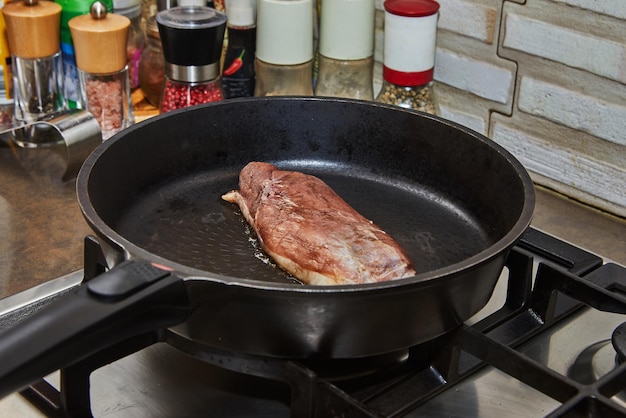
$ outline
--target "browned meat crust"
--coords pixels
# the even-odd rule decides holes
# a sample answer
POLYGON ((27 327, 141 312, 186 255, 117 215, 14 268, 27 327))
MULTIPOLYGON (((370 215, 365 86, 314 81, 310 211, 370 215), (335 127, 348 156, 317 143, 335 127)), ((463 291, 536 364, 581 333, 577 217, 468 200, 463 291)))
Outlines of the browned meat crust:
POLYGON ((369 283, 391 280, 416 275, 413 265, 399 245, 387 234, 372 222, 361 215, 350 206, 319 178, 299 172, 279 170, 271 164, 260 162, 250 162, 240 173, 239 188, 223 195, 223 199, 238 205, 247 221, 256 232, 262 247, 279 265, 304 283, 322 285, 369 283))

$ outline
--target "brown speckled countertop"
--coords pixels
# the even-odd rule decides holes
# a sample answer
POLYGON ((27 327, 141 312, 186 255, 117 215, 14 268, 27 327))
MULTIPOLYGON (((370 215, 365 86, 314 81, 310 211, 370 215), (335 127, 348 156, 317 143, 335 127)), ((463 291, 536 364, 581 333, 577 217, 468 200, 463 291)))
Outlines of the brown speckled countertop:
MULTIPOLYGON (((63 170, 63 161, 54 149, 22 150, 11 148, 0 141, 0 298, 5 297, 82 268, 83 256, 83 240, 91 231, 84 220, 77 203, 74 182, 64 183, 59 180, 63 170)), ((605 214, 543 189, 538 189, 537 202, 533 225, 546 232, 555 235, 614 261, 626 265, 626 220, 605 214)))
POLYGON ((0 141, 0 297, 7 296, 49 280, 82 268, 82 249, 83 237, 91 231, 83 218, 78 206, 74 182, 62 183, 60 177, 63 171, 54 150, 30 150, 12 149, 0 141), (40 160, 54 161, 48 165, 39 165, 40 160))

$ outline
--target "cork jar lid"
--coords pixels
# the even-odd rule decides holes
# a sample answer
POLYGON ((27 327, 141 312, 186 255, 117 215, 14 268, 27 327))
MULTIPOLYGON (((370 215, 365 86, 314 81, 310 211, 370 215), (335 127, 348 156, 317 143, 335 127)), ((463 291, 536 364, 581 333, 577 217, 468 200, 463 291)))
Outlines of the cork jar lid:
POLYGON ((9 46, 12 54, 18 57, 31 59, 48 57, 58 52, 60 48, 60 26, 61 6, 54 2, 48 1, 27 0, 7 3, 2 10, 5 21, 9 46))
POLYGON ((125 16, 109 13, 108 14, 104 3, 97 1, 92 4, 90 13, 73 18, 68 21, 74 45, 77 67, 84 72, 94 74, 107 74, 121 71, 127 64, 127 43, 130 20, 125 16))

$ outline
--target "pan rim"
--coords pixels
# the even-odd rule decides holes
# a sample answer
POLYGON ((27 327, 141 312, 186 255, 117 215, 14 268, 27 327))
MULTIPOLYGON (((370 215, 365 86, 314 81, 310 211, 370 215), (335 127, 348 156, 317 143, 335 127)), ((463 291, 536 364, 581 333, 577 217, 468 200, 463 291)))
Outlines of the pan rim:
MULTIPOLYGON (((376 283, 337 285, 311 285, 295 283, 277 283, 218 274, 184 265, 152 253, 138 246, 115 231, 99 216, 91 202, 88 191, 88 186, 92 168, 96 165, 100 157, 119 140, 123 140, 126 134, 154 121, 154 118, 140 122, 115 135, 96 148, 85 161, 77 177, 76 188, 79 206, 88 224, 97 235, 119 250, 125 258, 152 262, 172 269, 175 275, 186 281, 191 280, 209 281, 227 286, 240 286, 260 290, 279 290, 305 294, 350 293, 380 289, 393 289, 399 286, 426 286, 434 280, 452 277, 459 272, 474 269, 510 249, 530 226, 535 205, 535 190, 531 177, 521 163, 513 154, 491 139, 462 125, 439 117, 413 110, 400 108, 396 106, 356 99, 332 98, 333 101, 392 109, 396 111, 406 112, 430 118, 464 132, 489 146, 511 165, 518 176, 524 192, 523 206, 515 223, 505 235, 491 245, 474 255, 454 264, 401 279, 376 283)), ((277 101, 318 101, 327 102, 329 98, 302 96, 282 96, 278 97, 258 97, 231 99, 227 101, 210 103, 195 106, 192 108, 203 108, 239 102, 258 101, 270 102, 277 101)), ((173 111, 156 117, 160 119, 170 117, 190 109, 186 108, 173 111)))

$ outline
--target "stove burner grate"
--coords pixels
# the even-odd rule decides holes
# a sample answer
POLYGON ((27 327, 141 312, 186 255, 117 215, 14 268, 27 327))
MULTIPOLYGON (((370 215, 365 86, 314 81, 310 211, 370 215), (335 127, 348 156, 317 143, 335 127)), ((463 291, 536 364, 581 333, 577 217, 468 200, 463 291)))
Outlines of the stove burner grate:
POLYGON ((587 305, 602 311, 626 313, 626 299, 612 290, 626 286, 626 268, 612 264, 602 265, 602 259, 531 229, 509 255, 506 264, 509 273, 507 299, 502 307, 474 325, 465 325, 424 345, 409 348, 406 352, 392 353, 349 367, 338 374, 327 374, 328 368, 314 363, 240 355, 209 349, 188 346, 189 342, 179 339, 172 331, 162 330, 131 339, 61 371, 62 389, 58 392, 43 380, 23 392, 49 416, 90 416, 89 375, 97 368, 158 342, 166 342, 202 360, 237 371, 284 382, 291 388, 291 415, 301 417, 326 417, 331 410, 334 416, 367 417, 400 417, 431 399, 485 366, 492 366, 558 401, 561 405, 549 416, 624 416, 626 409, 610 399, 626 388, 626 363, 622 363, 602 377, 592 382, 579 382, 556 372, 516 350, 519 345, 587 305), (537 257, 541 260, 535 275, 533 267, 537 257))

